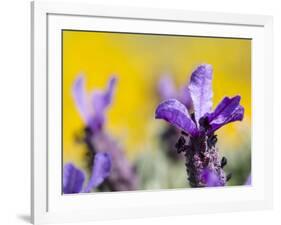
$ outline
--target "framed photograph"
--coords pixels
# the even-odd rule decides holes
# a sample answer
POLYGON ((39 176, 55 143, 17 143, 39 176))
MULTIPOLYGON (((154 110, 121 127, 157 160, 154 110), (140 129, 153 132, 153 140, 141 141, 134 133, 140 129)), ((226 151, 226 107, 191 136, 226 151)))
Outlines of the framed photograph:
POLYGON ((273 86, 272 55, 272 17, 267 16, 196 12, 177 10, 113 7, 87 4, 61 3, 34 1, 32 5, 32 181, 32 220, 34 224, 108 219, 180 215, 195 213, 264 209, 272 207, 273 140, 273 86))

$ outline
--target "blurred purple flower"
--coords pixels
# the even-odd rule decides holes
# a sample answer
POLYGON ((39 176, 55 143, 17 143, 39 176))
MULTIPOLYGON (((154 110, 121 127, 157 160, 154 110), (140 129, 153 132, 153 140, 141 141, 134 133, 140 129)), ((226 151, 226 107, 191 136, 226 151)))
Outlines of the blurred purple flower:
POLYGON ((93 136, 92 140, 94 144, 97 151, 98 152, 103 150, 109 153, 111 157, 112 161, 112 167, 110 175, 107 180, 107 182, 102 185, 106 190, 108 189, 112 191, 123 191, 136 190, 138 186, 138 177, 134 168, 128 160, 124 151, 117 141, 112 138, 104 132, 101 132, 93 136))
POLYGON ((228 163, 224 156, 221 160, 219 155, 218 150, 215 146, 217 141, 217 136, 213 133, 223 126, 231 122, 243 120, 244 108, 239 104, 241 97, 237 96, 231 98, 225 97, 211 113, 213 92, 212 91, 212 78, 213 70, 211 65, 206 64, 202 64, 195 69, 191 75, 190 81, 188 85, 184 90, 184 94, 190 101, 189 106, 176 98, 167 99, 158 105, 155 114, 155 119, 162 119, 174 126, 178 128, 183 132, 176 145, 177 153, 184 152, 186 159, 186 168, 189 182, 192 187, 205 187, 210 185, 209 180, 213 186, 216 176, 221 187, 231 178, 231 175, 226 176, 222 168, 228 163), (202 173, 207 179, 201 179, 202 173), (206 171, 212 171, 207 173, 206 171))
POLYGON ((187 85, 183 86, 178 90, 176 90, 175 85, 171 77, 167 73, 160 78, 160 79, 158 83, 158 91, 160 96, 162 100, 167 100, 173 98, 177 99, 178 100, 184 104, 188 110, 192 110, 192 102, 191 97, 188 90, 188 86, 187 85))
POLYGON ((85 178, 85 176, 83 172, 79 169, 75 167, 72 163, 69 163, 65 165, 63 171, 63 192, 64 194, 79 193, 81 192, 85 178))
POLYGON ((158 83, 158 91, 162 99, 164 100, 172 98, 176 98, 177 94, 174 83, 171 77, 167 74, 164 74, 160 79, 158 83))
POLYGON ((69 163, 64 166, 64 169, 63 174, 64 172, 63 181, 63 193, 66 194, 78 193, 85 192, 89 192, 94 188, 98 187, 110 174, 111 168, 111 159, 109 154, 107 153, 97 153, 94 159, 94 163, 91 176, 87 185, 85 189, 82 192, 83 185, 85 180, 85 176, 83 172, 72 164, 73 163, 69 163))
POLYGON ((92 174, 88 183, 85 189, 84 188, 84 192, 90 192, 92 188, 96 188, 97 187, 102 183, 103 183, 106 178, 110 175, 112 165, 110 156, 108 153, 100 152, 95 155, 92 172, 92 174))
POLYGON ((212 103, 212 69, 211 65, 204 64, 197 67, 197 69, 192 73, 189 85, 185 92, 187 96, 190 95, 192 100, 192 104, 194 108, 194 113, 189 113, 187 107, 177 99, 170 99, 166 100, 159 105, 156 110, 156 119, 163 119, 192 136, 197 136, 206 131, 210 134, 228 123, 243 119, 244 109, 241 105, 239 105, 241 97, 239 95, 232 98, 225 97, 219 104, 215 110, 211 113, 212 103))
MULTIPOLYGON (((86 158, 89 170, 92 174, 90 181, 85 190, 85 191, 89 191, 91 188, 96 186, 102 178, 102 175, 107 173, 101 173, 103 168, 97 169, 95 165, 99 165, 94 161, 93 157, 100 152, 107 152, 110 154, 112 163, 111 168, 111 172, 107 179, 98 188, 102 190, 120 191, 135 190, 137 187, 138 179, 134 168, 127 159, 123 149, 119 147, 114 139, 109 135, 107 135, 103 128, 105 123, 105 113, 112 101, 117 80, 116 77, 111 77, 105 91, 97 90, 92 91, 92 94, 87 94, 85 90, 85 82, 83 76, 79 76, 75 81, 73 87, 73 96, 77 107, 84 121, 86 126, 82 135, 76 137, 77 141, 84 143, 87 147, 87 153, 86 158)), ((107 160, 103 157, 99 157, 99 162, 102 162, 107 160)))
POLYGON ((251 185, 252 183, 252 181, 251 174, 250 174, 247 179, 245 183, 245 185, 251 185))
POLYGON ((73 96, 77 107, 83 119, 86 124, 92 131, 92 132, 96 132, 101 130, 104 124, 105 120, 105 116, 106 110, 111 103, 116 83, 116 77, 111 77, 109 81, 107 89, 103 91, 101 90, 94 91, 92 94, 87 94, 85 90, 85 82, 83 76, 79 76, 75 81, 73 87, 73 96))

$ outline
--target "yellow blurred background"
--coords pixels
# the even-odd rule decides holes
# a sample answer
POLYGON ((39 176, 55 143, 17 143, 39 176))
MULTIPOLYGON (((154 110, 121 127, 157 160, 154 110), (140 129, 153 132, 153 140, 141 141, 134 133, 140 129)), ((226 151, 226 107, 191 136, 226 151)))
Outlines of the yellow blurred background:
POLYGON ((85 151, 81 150, 81 145, 75 144, 74 135, 83 129, 84 124, 75 105, 72 95, 72 84, 79 74, 84 74, 86 81, 86 87, 89 92, 95 89, 105 89, 109 76, 116 75, 118 79, 115 96, 112 104, 107 113, 106 131, 113 136, 123 145, 129 158, 134 159, 144 149, 149 149, 159 130, 166 122, 154 119, 154 112, 160 100, 157 94, 157 83, 162 74, 170 74, 178 87, 187 83, 191 73, 199 63, 212 64, 214 70, 213 83, 214 101, 214 108, 224 96, 233 96, 238 94, 242 96, 241 104, 245 107, 245 116, 243 122, 235 122, 220 129, 218 133, 220 151, 240 149, 246 138, 250 139, 251 119, 251 41, 246 39, 214 38, 179 36, 169 36, 97 32, 73 31, 63 31, 63 152, 64 162, 71 161, 81 165, 85 151))

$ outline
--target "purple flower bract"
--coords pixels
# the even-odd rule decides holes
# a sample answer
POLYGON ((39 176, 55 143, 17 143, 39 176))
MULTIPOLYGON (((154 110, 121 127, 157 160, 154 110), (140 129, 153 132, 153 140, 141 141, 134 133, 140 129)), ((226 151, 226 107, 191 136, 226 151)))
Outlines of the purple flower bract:
POLYGON ((79 76, 75 81, 73 87, 73 96, 77 107, 83 119, 88 127, 94 132, 100 131, 102 128, 105 121, 105 115, 107 107, 111 104, 116 83, 117 80, 116 77, 113 77, 109 80, 107 89, 103 91, 101 90, 96 90, 91 94, 87 94, 85 90, 85 82, 83 76, 79 76))
POLYGON ((63 174, 63 193, 65 194, 69 194, 85 192, 89 192, 94 188, 98 187, 110 174, 111 168, 111 158, 109 154, 100 152, 95 155, 94 159, 94 163, 91 176, 85 189, 83 191, 83 186, 85 179, 85 177, 84 172, 76 167, 71 163, 69 163, 64 166, 63 174))
POLYGON ((85 178, 85 176, 83 172, 79 169, 75 167, 72 163, 69 163, 65 165, 63 171, 63 192, 64 194, 79 193, 81 192, 85 178))
POLYGON ((192 73, 188 89, 184 89, 187 97, 191 96, 194 112, 190 113, 185 105, 177 99, 169 99, 162 102, 156 109, 155 118, 159 119, 163 119, 192 136, 197 136, 203 131, 210 133, 231 122, 243 120, 244 108, 239 104, 241 98, 239 95, 232 98, 226 97, 221 101, 215 110, 211 113, 212 103, 212 67, 206 64, 202 64, 192 73))

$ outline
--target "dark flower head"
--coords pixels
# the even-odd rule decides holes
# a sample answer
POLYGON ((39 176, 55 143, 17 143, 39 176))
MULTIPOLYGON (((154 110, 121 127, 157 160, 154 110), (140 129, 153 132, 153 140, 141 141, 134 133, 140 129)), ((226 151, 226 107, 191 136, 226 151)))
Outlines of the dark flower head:
POLYGON ((73 96, 77 107, 83 119, 86 124, 93 132, 100 131, 104 124, 105 120, 105 116, 106 110, 110 104, 111 104, 112 100, 117 79, 115 77, 111 77, 108 83, 108 86, 106 90, 99 90, 95 91, 91 94, 87 94, 85 90, 85 82, 83 76, 79 76, 75 81, 73 87, 73 96))
POLYGON ((213 95, 212 88, 212 76, 213 70, 211 65, 203 64, 197 67, 193 72, 188 86, 185 90, 185 95, 191 98, 194 112, 188 111, 186 105, 176 99, 169 99, 162 102, 157 108, 155 118, 159 119, 163 119, 192 136, 198 136, 203 131, 209 135, 221 127, 231 122, 243 120, 244 108, 239 104, 241 98, 239 95, 232 98, 226 97, 222 100, 213 112, 211 112, 212 106, 212 99, 213 95))
POLYGON ((86 187, 82 191, 85 178, 84 172, 83 172, 72 164, 73 163, 69 163, 64 166, 63 185, 63 193, 66 194, 78 193, 85 192, 89 192, 94 188, 98 187, 110 174, 111 168, 111 158, 109 154, 100 152, 96 154, 94 160, 93 164, 94 163, 91 176, 86 187))

